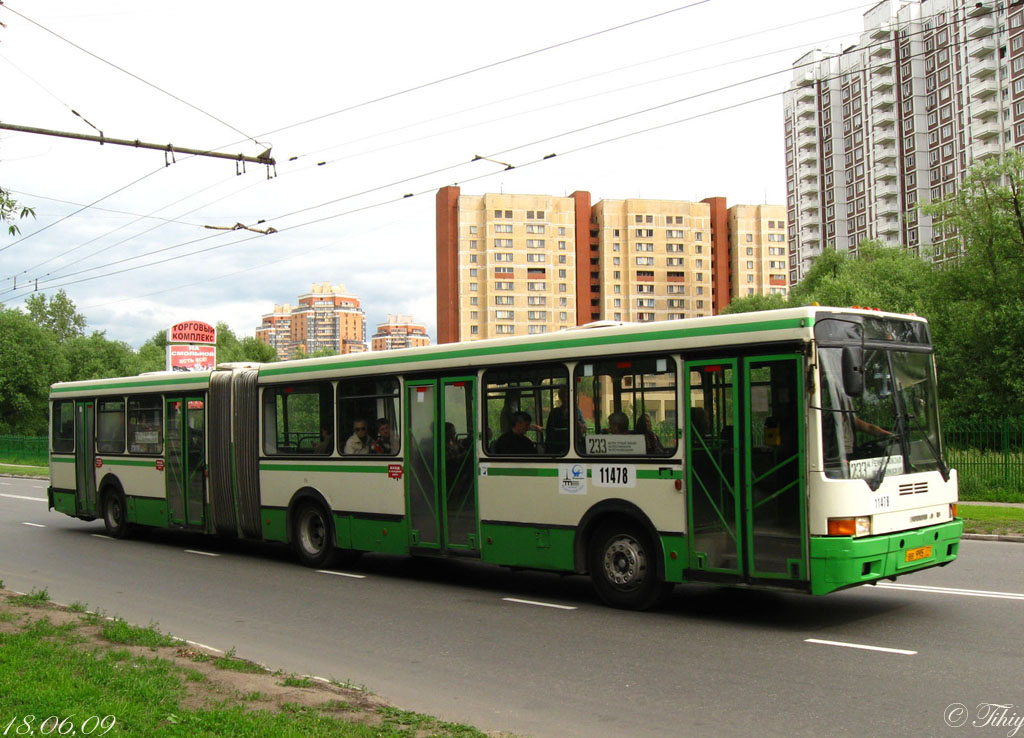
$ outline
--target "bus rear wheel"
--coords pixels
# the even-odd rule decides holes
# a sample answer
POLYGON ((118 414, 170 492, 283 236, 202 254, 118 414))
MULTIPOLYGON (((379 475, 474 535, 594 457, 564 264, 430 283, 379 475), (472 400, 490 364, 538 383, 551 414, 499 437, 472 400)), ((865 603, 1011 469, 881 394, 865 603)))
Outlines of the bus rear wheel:
POLYGON ((102 499, 102 512, 106 532, 110 537, 120 539, 128 536, 129 528, 126 515, 126 506, 123 494, 118 489, 108 488, 104 493, 102 499))
POLYGON ((607 604, 617 608, 635 610, 646 610, 658 604, 672 588, 671 584, 658 580, 655 557, 656 550, 648 535, 636 524, 630 521, 615 521, 601 526, 590 541, 588 564, 591 578, 598 596, 607 604))
POLYGON ((297 556, 304 565, 317 568, 325 566, 332 558, 334 552, 333 535, 333 527, 329 516, 322 506, 314 503, 305 503, 297 511, 293 528, 292 545, 297 556))

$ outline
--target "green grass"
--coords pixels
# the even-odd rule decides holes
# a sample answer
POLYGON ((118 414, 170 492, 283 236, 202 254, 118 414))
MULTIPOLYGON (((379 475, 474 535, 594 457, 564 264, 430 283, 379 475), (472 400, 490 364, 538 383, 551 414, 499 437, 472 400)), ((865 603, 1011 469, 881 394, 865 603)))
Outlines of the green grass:
POLYGON ((293 675, 285 678, 282 682, 278 682, 281 686, 290 687, 312 687, 317 683, 311 679, 303 677, 298 677, 293 675))
POLYGON ((101 635, 109 641, 126 645, 141 646, 154 648, 177 645, 177 641, 173 638, 159 632, 152 624, 148 627, 133 626, 120 618, 112 620, 105 620, 101 625, 101 635))
POLYGON ((958 515, 964 520, 965 532, 983 534, 1019 535, 1024 536, 1024 508, 959 504, 958 509, 958 515))
MULTIPOLYGON (((106 621, 100 626, 120 641, 118 645, 98 636, 88 617, 73 617, 67 624, 54 624, 49 616, 34 618, 35 609, 0 595, 0 617, 0 634, 0 704, 6 716, 19 716, 11 733, 41 735, 48 716, 58 716, 45 725, 46 733, 56 735, 54 721, 66 718, 62 733, 163 738, 219 738, 223 736, 301 738, 412 738, 429 735, 441 738, 484 738, 484 734, 472 727, 447 723, 428 716, 387 708, 366 710, 337 698, 314 707, 295 702, 275 704, 276 709, 267 709, 268 695, 283 675, 265 673, 267 690, 260 689, 261 681, 248 682, 241 692, 216 685, 191 666, 184 667, 160 656, 138 656, 123 645, 175 642, 152 627, 140 628, 120 620, 106 621)), ((68 618, 56 606, 49 605, 58 621, 68 618)), ((230 653, 221 660, 242 661, 230 653)))
POLYGON ((49 468, 46 466, 36 466, 8 465, 0 463, 0 475, 20 476, 41 477, 49 477, 49 468))
POLYGON ((49 603, 50 599, 48 592, 45 588, 37 591, 34 587, 29 594, 16 596, 11 598, 13 604, 17 605, 38 607, 43 606, 49 603))
POLYGON ((245 673, 267 673, 269 670, 262 666, 235 656, 235 649, 231 648, 223 657, 215 657, 210 660, 216 668, 245 673))

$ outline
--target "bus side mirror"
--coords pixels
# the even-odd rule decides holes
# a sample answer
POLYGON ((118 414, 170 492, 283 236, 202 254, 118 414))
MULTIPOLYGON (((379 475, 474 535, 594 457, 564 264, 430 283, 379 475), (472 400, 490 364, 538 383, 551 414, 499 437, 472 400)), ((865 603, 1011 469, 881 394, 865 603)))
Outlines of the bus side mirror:
POLYGON ((860 397, 863 393, 864 388, 863 371, 863 349, 859 347, 853 347, 847 346, 842 349, 842 371, 844 390, 849 397, 860 397))

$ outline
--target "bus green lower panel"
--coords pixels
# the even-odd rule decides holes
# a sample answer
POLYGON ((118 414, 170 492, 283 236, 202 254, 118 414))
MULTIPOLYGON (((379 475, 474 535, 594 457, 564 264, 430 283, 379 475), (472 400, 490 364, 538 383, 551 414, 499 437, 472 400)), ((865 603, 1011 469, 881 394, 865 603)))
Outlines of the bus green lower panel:
POLYGON ((129 496, 126 500, 127 510, 127 519, 129 523, 157 527, 168 527, 168 519, 167 501, 163 499, 136 497, 129 496))
POLYGON ((481 524, 482 546, 481 557, 483 561, 502 565, 544 569, 570 571, 574 569, 574 529, 544 528, 511 525, 489 524, 481 524))
POLYGON ((269 541, 288 542, 287 517, 287 511, 282 508, 269 508, 263 507, 261 511, 262 532, 264 540, 269 541))
POLYGON ((661 535, 661 541, 664 559, 665 582, 683 582, 683 571, 689 567, 687 538, 683 536, 669 536, 661 535))
POLYGON ((76 506, 76 495, 72 492, 60 492, 54 491, 52 494, 53 506, 56 511, 75 517, 77 511, 76 506))
POLYGON ((962 520, 953 521, 917 530, 862 538, 840 537, 812 537, 810 541, 811 563, 811 594, 824 594, 846 587, 904 574, 952 561, 956 558, 963 528, 962 520))
POLYGON ((350 530, 350 543, 346 546, 355 550, 394 554, 407 554, 409 550, 407 543, 409 537, 406 522, 402 520, 385 521, 347 517, 347 524, 350 530))

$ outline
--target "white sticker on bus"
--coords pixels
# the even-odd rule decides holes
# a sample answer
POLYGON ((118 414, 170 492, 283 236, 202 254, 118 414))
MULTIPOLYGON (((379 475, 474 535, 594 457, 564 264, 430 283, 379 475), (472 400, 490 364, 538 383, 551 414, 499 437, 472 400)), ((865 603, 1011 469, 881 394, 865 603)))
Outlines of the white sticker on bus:
POLYGON ((573 464, 565 464, 559 465, 559 490, 560 494, 587 495, 587 469, 585 464, 579 463, 573 464))
POLYGON ((644 435, 632 434, 602 434, 598 435, 587 435, 585 438, 588 455, 613 456, 642 456, 646 454, 646 444, 644 435))
POLYGON ((632 465, 595 465, 592 474, 593 485, 597 487, 632 488, 636 487, 636 467, 632 465))
MULTIPOLYGON (((852 460, 849 462, 850 478, 857 479, 866 479, 873 478, 886 461, 885 457, 872 458, 852 460)), ((903 473, 904 465, 902 455, 894 455, 889 458, 885 471, 885 475, 894 475, 903 473)))

